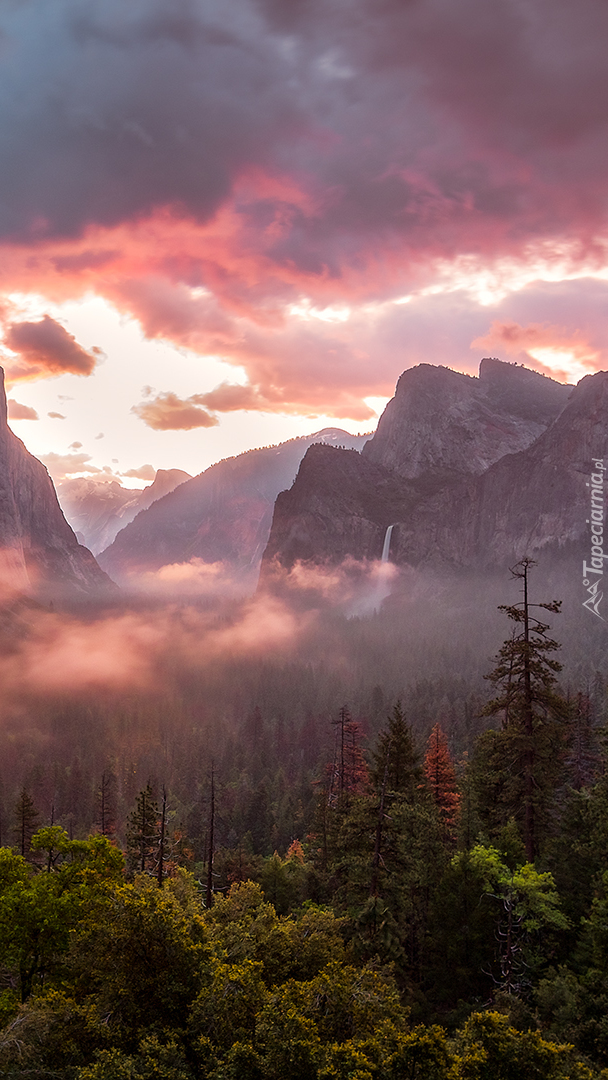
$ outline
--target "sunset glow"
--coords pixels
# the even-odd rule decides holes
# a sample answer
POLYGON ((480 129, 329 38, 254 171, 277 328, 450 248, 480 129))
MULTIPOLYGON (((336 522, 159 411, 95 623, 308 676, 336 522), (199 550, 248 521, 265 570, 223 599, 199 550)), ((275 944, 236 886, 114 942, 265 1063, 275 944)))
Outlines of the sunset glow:
POLYGON ((197 472, 221 457, 336 423, 357 432, 372 428, 401 371, 423 361, 473 373, 487 351, 570 382, 606 366, 608 270, 605 200, 608 106, 603 40, 608 14, 598 0, 577 7, 539 3, 488 9, 480 0, 469 0, 456 14, 435 0, 411 8, 389 2, 381 10, 363 0, 347 9, 233 0, 225 5, 146 3, 92 5, 59 0, 32 21, 25 6, 4 11, 0 89, 6 104, 0 127, 5 199, 0 217, 0 351, 9 386, 14 429, 38 456, 81 454, 92 475, 116 475, 148 464, 197 472))

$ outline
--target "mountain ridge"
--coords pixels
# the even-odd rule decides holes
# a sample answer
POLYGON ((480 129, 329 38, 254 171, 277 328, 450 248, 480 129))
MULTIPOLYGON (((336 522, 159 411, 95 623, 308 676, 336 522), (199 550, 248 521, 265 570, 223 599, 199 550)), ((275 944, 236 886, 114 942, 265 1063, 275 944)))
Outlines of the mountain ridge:
MULTIPOLYGON (((270 579, 275 569, 290 570, 297 560, 338 562, 348 556, 360 559, 379 559, 388 524, 396 525, 391 544, 391 560, 397 562, 450 561, 447 537, 452 529, 454 545, 463 544, 454 525, 466 491, 478 492, 482 478, 502 461, 526 452, 542 438, 567 408, 575 390, 524 368, 486 357, 480 365, 480 379, 426 364, 405 371, 398 381, 395 396, 387 405, 374 436, 365 446, 358 462, 346 467, 338 452, 320 447, 308 450, 291 490, 278 495, 269 540, 262 563, 262 580, 270 579), (379 490, 387 495, 382 505, 378 501, 379 490), (382 471, 368 472, 368 466, 382 471)), ((451 561, 458 562, 460 553, 456 550, 451 561)))
POLYGON ((326 440, 334 444, 363 445, 369 436, 353 436, 341 429, 327 428, 308 436, 302 436, 282 443, 247 451, 216 463, 186 482, 142 512, 118 534, 113 543, 99 555, 99 563, 119 580, 142 571, 154 571, 169 563, 182 563, 197 558, 209 563, 222 562, 254 581, 269 535, 274 505, 278 492, 292 484, 305 451, 313 442, 326 440))
POLYGON ((80 544, 63 514, 51 479, 44 465, 28 452, 24 445, 8 427, 6 395, 4 385, 4 371, 0 367, 0 588, 4 594, 21 593, 31 595, 46 602, 91 598, 111 595, 117 591, 116 586, 99 566, 91 552, 80 544))

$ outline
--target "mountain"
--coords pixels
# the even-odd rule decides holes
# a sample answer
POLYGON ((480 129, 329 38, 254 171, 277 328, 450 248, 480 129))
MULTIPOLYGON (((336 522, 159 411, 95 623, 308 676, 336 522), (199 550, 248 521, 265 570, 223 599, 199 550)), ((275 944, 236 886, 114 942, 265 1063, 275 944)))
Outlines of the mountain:
POLYGON ((531 444, 562 411, 572 389, 519 365, 504 363, 492 357, 481 360, 479 377, 468 376, 443 367, 424 364, 405 371, 398 380, 394 397, 388 404, 378 424, 377 431, 361 453, 368 461, 385 467, 405 479, 425 477, 428 483, 443 486, 462 475, 480 474, 506 454, 522 450, 531 444))
POLYGON ((321 446, 312 446, 304 458, 292 489, 279 495, 263 564, 263 575, 271 574, 273 564, 288 569, 298 560, 339 562, 348 554, 357 558, 380 558, 387 526, 398 523, 391 540, 392 561, 423 561, 435 553, 434 530, 445 528, 438 558, 459 559, 460 533, 452 527, 464 492, 472 491, 468 521, 477 521, 475 477, 483 477, 501 461, 523 454, 542 437, 565 409, 573 389, 519 366, 488 359, 481 362, 479 379, 445 369, 424 364, 404 372, 372 438, 359 456, 321 446))
POLYGON ((247 576, 256 574, 268 538, 276 496, 282 489, 291 486, 305 452, 314 443, 360 449, 370 436, 353 436, 340 429, 328 428, 307 437, 297 438, 278 445, 250 451, 217 463, 157 501, 118 534, 115 540, 99 557, 100 564, 117 579, 138 571, 155 570, 170 563, 185 563, 196 557, 208 563, 223 562, 247 576))
POLYGON ((21 592, 44 601, 83 598, 109 594, 116 589, 88 549, 80 545, 62 512, 51 480, 45 467, 27 451, 23 444, 8 427, 4 372, 0 367, 0 589, 5 596, 21 592))
MULTIPOLYGON (((394 561, 418 564, 430 562, 483 569, 511 564, 526 555, 551 557, 577 549, 582 559, 590 550, 591 476, 603 476, 603 469, 595 467, 594 462, 608 462, 608 371, 584 377, 572 392, 565 408, 551 426, 525 451, 505 456, 477 478, 460 485, 449 493, 429 499, 396 529, 391 551, 394 561)), ((594 485, 603 491, 603 483, 594 485)))
POLYGON ((158 499, 172 491, 180 484, 192 478, 187 472, 177 469, 157 471, 154 482, 143 489, 124 488, 116 481, 102 482, 85 478, 70 479, 57 484, 57 494, 63 511, 79 540, 97 555, 112 543, 119 531, 132 521, 140 511, 147 508, 158 499))

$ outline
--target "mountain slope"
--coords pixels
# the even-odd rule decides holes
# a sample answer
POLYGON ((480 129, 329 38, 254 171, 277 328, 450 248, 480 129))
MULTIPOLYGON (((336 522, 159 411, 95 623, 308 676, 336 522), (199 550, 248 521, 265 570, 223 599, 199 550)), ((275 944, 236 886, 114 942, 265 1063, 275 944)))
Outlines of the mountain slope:
POLYGON ((80 540, 96 555, 111 544, 120 530, 132 521, 140 512, 190 478, 190 474, 178 469, 157 471, 154 481, 143 490, 124 488, 116 481, 104 483, 85 478, 77 478, 64 481, 57 485, 57 494, 64 514, 80 540))
POLYGON ((525 451, 504 457, 481 476, 440 497, 435 497, 418 508, 415 516, 398 527, 392 548, 394 560, 418 564, 432 562, 483 568, 511 564, 525 555, 536 556, 542 552, 557 554, 567 548, 577 547, 582 558, 590 546, 590 478, 597 460, 608 462, 608 372, 600 372, 582 379, 572 393, 566 407, 552 425, 525 451))
POLYGON ((319 442, 361 448, 369 436, 352 436, 339 429, 325 429, 320 432, 273 446, 251 451, 217 463, 155 503, 118 534, 113 544, 99 556, 100 564, 118 579, 133 572, 158 569, 167 564, 188 562, 195 557, 209 563, 221 561, 242 572, 256 572, 269 535, 274 503, 278 492, 292 484, 302 458, 311 443, 319 442))
POLYGON ((115 586, 100 568, 90 551, 80 544, 61 511, 52 482, 44 466, 28 452, 23 444, 8 427, 3 371, 0 367, 0 585, 3 593, 25 592, 44 600, 89 597, 114 591, 115 586))
POLYGON ((461 475, 480 474, 504 455, 524 449, 537 439, 565 406, 572 389, 528 369, 489 358, 481 360, 478 379, 446 368, 425 364, 406 370, 398 380, 395 393, 380 419, 376 433, 363 449, 363 456, 372 463, 382 465, 408 480, 425 476, 429 482, 434 478, 442 486, 461 475))
MULTIPOLYGON (((524 368, 494 360, 483 360, 479 379, 425 364, 403 373, 380 421, 375 435, 365 446, 360 456, 346 462, 344 452, 313 446, 305 456, 292 489, 278 496, 262 574, 272 574, 272 564, 289 569, 297 559, 338 562, 348 555, 358 558, 380 558, 387 525, 396 524, 391 543, 392 561, 423 561, 438 549, 437 558, 458 560, 463 540, 453 522, 458 518, 463 492, 476 490, 474 479, 518 451, 525 453, 547 430, 565 408, 573 390, 524 368)), ((470 521, 476 520, 475 500, 479 495, 471 495, 470 521)))

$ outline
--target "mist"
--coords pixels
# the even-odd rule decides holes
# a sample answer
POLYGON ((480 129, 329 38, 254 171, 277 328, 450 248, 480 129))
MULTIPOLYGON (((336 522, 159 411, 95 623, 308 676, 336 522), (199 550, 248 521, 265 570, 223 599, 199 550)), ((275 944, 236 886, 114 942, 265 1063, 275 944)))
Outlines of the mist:
MULTIPOLYGON (((322 567, 297 564, 290 573, 278 574, 254 591, 251 579, 199 560, 132 579, 120 598, 102 607, 57 611, 21 599, 5 603, 2 614, 0 672, 0 818, 3 834, 10 841, 11 811, 22 786, 31 791, 42 818, 60 823, 75 835, 85 835, 97 826, 97 791, 103 774, 116 777, 118 816, 125 820, 138 791, 149 781, 167 786, 184 829, 196 836, 212 760, 225 797, 225 843, 247 826, 247 804, 263 790, 276 815, 276 829, 285 842, 305 831, 314 793, 333 751, 333 721, 343 705, 360 724, 369 750, 395 701, 400 698, 421 748, 434 724, 440 722, 458 759, 470 752, 476 737, 488 724, 481 711, 491 691, 484 679, 510 626, 498 605, 518 602, 518 583, 508 574, 457 576, 350 559, 339 565, 322 567), (276 789, 277 783, 291 790, 291 810, 287 812, 276 789)), ((604 627, 581 607, 567 562, 536 567, 531 578, 534 602, 564 598, 563 613, 551 617, 552 635, 561 642, 562 686, 569 692, 591 694, 598 724, 605 718, 604 627)))

